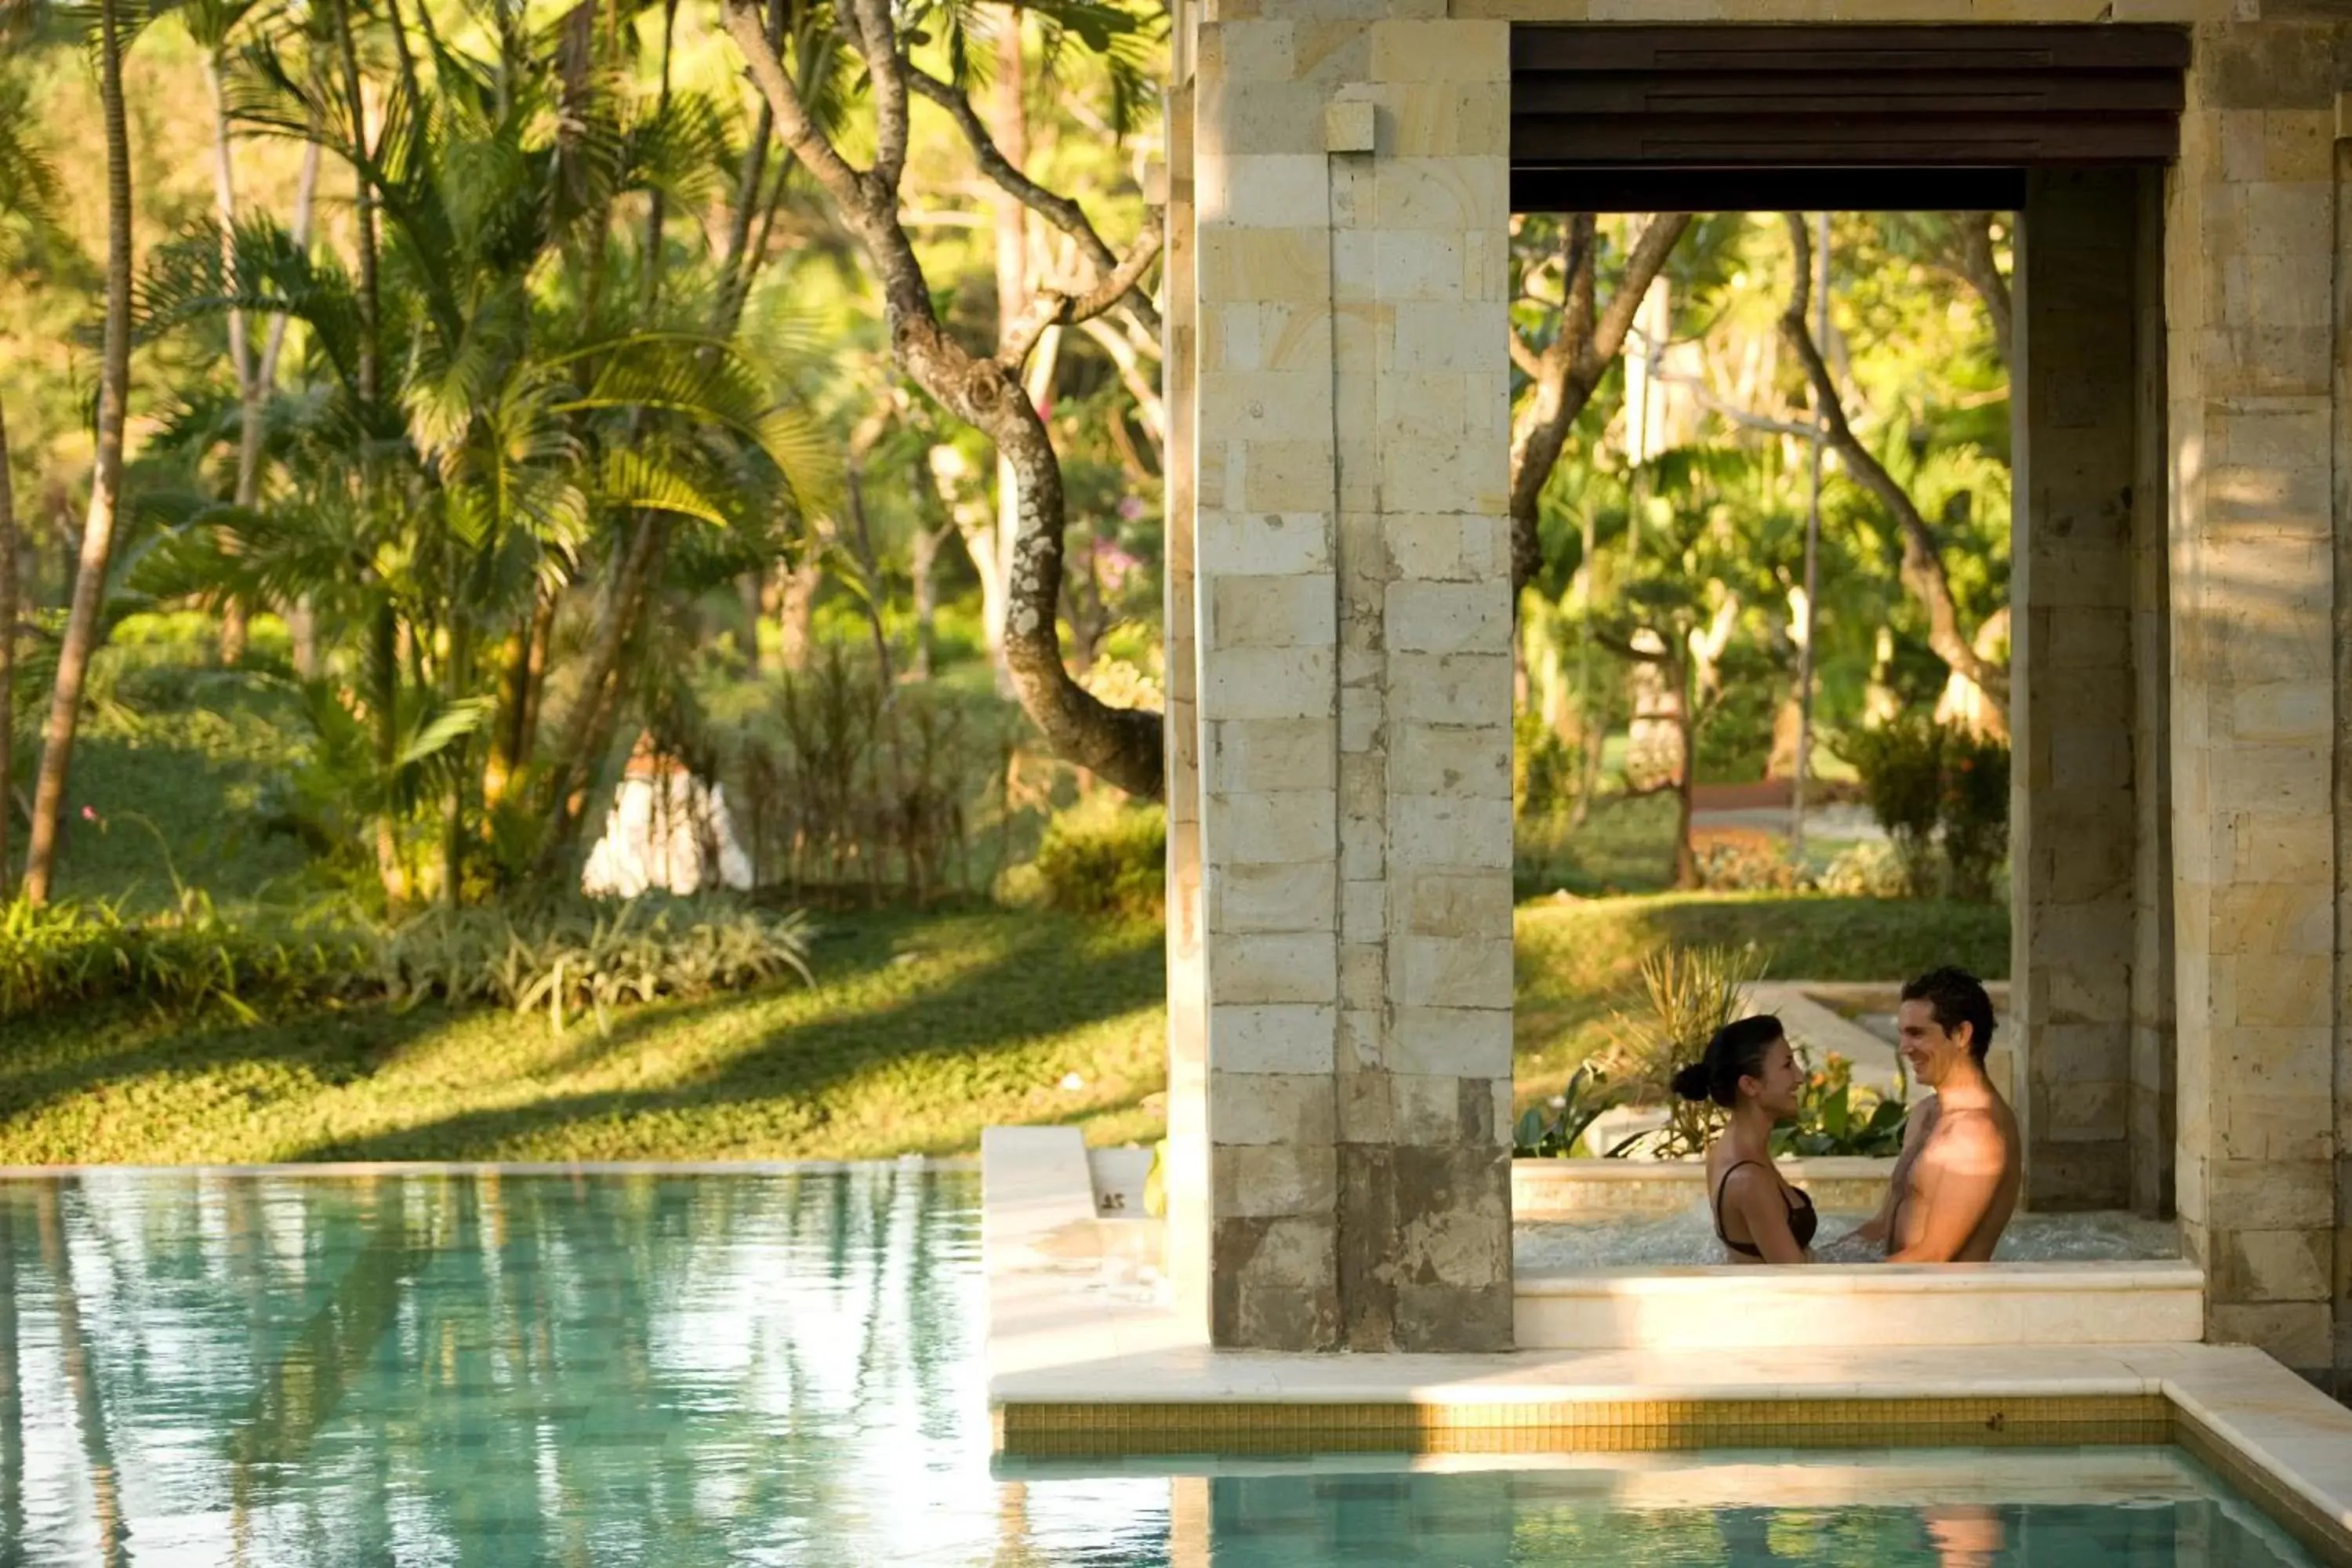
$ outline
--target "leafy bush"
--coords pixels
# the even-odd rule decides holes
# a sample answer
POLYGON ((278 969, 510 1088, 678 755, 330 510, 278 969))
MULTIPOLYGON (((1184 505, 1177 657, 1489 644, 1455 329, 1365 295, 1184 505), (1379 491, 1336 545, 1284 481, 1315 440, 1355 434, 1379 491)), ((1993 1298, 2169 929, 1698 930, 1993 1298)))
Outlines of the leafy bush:
POLYGON ((961 693, 942 682, 896 684, 834 643, 804 671, 784 674, 775 685, 772 703, 737 720, 715 744, 737 830, 761 884, 781 886, 795 897, 861 888, 869 904, 901 896, 920 903, 945 890, 981 891, 992 881, 1000 866, 983 863, 972 827, 1003 790, 1020 723, 1016 708, 995 696, 961 693))
POLYGON ((2011 799, 2011 748, 2003 742, 1955 730, 1948 734, 1943 744, 1939 816, 1943 853, 1950 873, 1952 896, 1962 900, 1989 901, 1993 896, 1993 873, 2007 851, 2011 799))
POLYGON ((1807 880, 1790 859, 1781 841, 1740 837, 1705 843, 1696 852, 1701 885, 1710 890, 1791 892, 1803 889, 1807 880))
POLYGON ((718 900, 640 900, 613 907, 574 902, 518 910, 497 907, 439 908, 390 929, 325 917, 281 926, 243 927, 226 920, 198 893, 185 894, 172 915, 140 919, 110 903, 0 906, 0 1017, 107 998, 133 997, 171 1012, 220 1005, 250 1023, 263 1004, 385 999, 404 1007, 434 998, 455 1005, 490 1004, 526 1013, 544 1006, 557 1033, 582 1013, 593 1015, 601 1033, 616 1004, 707 994, 759 984, 791 973, 809 981, 809 922, 798 912, 776 915, 718 900))
POLYGON ((600 1035, 608 1029, 610 1009, 625 1003, 694 997, 761 984, 790 973, 814 984, 806 957, 813 928, 799 911, 777 915, 718 899, 676 900, 647 897, 610 906, 576 902, 520 912, 494 906, 435 910, 381 934, 373 953, 374 984, 398 1006, 436 998, 452 1004, 488 1003, 525 1014, 545 1006, 555 1033, 582 1013, 593 1014, 600 1035))
POLYGON ((1550 816, 1574 805, 1580 773, 1580 749, 1566 739, 1537 711, 1522 708, 1515 713, 1512 778, 1515 816, 1521 818, 1550 816))
POLYGON ((1891 1157, 1900 1152, 1909 1106, 1904 1101, 1854 1089, 1850 1061, 1832 1052, 1815 1068, 1808 1053, 1801 1058, 1808 1071, 1796 1120, 1773 1131, 1770 1148, 1775 1157, 1891 1157))
POLYGON ((221 918, 203 893, 183 893, 178 908, 164 915, 136 916, 112 901, 62 902, 38 908, 19 900, 0 905, 0 1017, 116 997, 134 997, 174 1011, 218 1005, 250 1022, 264 1001, 338 994, 366 966, 367 943, 350 929, 247 930, 221 918))
POLYGON ((1048 905, 1079 914, 1136 919, 1160 918, 1164 912, 1167 834, 1164 809, 1158 805, 1132 805, 1107 797, 1101 797, 1055 817, 1047 828, 1034 864, 1048 905))
POLYGON ((1519 1117, 1514 1134, 1514 1158, 1551 1158, 1571 1156, 1591 1124, 1615 1103, 1614 1096, 1605 1090, 1606 1076, 1590 1064, 1580 1066, 1546 1114, 1544 1108, 1530 1108, 1519 1117))
POLYGON ((1838 739, 1832 749, 1858 770, 1872 814, 1894 841, 1912 897, 1929 897, 1936 891, 1935 832, 1943 811, 1942 759, 1948 731, 1930 718, 1907 712, 1879 727, 1849 731, 1838 739))
POLYGON ((1902 898, 1908 889, 1908 873, 1891 844, 1874 840, 1857 843, 1836 855, 1814 879, 1815 889, 1826 895, 1845 898, 1902 898))
POLYGON ((1617 1014, 1609 1061, 1637 1103, 1664 1105, 1671 1121, 1651 1138, 1651 1152, 1664 1159, 1702 1153, 1723 1115, 1712 1102, 1687 1102, 1675 1094, 1671 1081, 1679 1068, 1698 1057, 1717 1032, 1743 1013, 1748 990, 1765 977, 1769 961, 1759 947, 1748 946, 1664 947, 1646 957, 1640 971, 1646 1012, 1638 1016, 1617 1014))

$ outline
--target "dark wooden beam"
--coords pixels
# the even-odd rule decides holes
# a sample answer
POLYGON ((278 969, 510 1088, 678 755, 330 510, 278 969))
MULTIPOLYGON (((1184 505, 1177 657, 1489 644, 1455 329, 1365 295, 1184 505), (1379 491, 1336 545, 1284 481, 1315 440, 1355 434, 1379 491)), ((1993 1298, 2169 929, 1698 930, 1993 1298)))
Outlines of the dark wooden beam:
POLYGON ((2021 168, 1665 168, 1636 167, 1513 170, 1510 189, 1512 208, 1518 212, 1912 211, 2011 211, 2022 205, 2025 174, 2021 168))

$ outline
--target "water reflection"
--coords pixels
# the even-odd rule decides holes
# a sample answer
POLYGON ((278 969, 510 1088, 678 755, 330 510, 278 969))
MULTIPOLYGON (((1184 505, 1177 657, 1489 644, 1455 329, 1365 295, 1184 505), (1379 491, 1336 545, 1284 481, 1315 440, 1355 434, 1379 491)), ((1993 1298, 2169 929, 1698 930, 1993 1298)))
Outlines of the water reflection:
POLYGON ((1970 1491, 1985 1457, 1903 1465, 1841 1502, 1860 1458, 1780 1455, 1572 1462, 1463 1474, 1411 1473, 1364 1457, 1205 1477, 1111 1465, 994 1480, 987 1457, 974 1179, 879 1167, 825 1176, 419 1176, 320 1179, 131 1175, 0 1183, 0 1563, 334 1565, 840 1564, 1226 1568, 1688 1563, 1867 1564, 2301 1563, 2273 1528, 2168 1451, 2067 1465, 2019 1455, 1970 1491), (2095 1469, 2107 1491, 2095 1506, 2013 1500, 2080 1494, 2095 1469), (1936 1496, 1895 1496, 1927 1474, 1936 1496))
MULTIPOLYGON (((880 1170, 823 1177, 184 1178, 145 1174, 0 1184, 0 1562, 291 1563, 981 1563, 1029 1562, 1026 1533, 1007 1531, 987 1466, 982 1378, 978 1363, 976 1190, 970 1178, 880 1170)), ((1164 1551, 1166 1481, 1045 1487, 1063 1514, 1076 1502, 1094 1562, 1149 1561, 1164 1551)))

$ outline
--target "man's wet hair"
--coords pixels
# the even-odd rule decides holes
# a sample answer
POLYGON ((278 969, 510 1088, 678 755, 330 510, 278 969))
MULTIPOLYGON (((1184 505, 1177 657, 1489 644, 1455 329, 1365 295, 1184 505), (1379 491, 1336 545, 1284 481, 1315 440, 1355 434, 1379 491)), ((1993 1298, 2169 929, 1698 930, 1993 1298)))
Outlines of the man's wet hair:
POLYGON ((1946 966, 1921 975, 1902 988, 1901 1001, 1927 1001, 1937 1026, 1949 1035, 1963 1022, 1971 1026, 1971 1056, 1981 1063, 1990 1047, 1996 1025, 1990 998, 1979 980, 1957 967, 1946 966))

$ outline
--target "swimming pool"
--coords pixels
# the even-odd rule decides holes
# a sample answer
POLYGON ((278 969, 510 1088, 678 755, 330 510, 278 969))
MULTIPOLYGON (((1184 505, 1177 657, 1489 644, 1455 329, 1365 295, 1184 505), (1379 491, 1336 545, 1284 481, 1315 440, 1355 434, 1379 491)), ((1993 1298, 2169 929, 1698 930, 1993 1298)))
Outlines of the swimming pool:
POLYGON ((1743 1562, 1880 1564, 1961 1561, 1998 1536, 2000 1563, 2301 1563, 2308 1561, 2263 1516, 2175 1450, 1517 1456, 1491 1468, 1401 1457, 992 1467, 982 1366, 976 1176, 875 1166, 826 1174, 216 1176, 131 1173, 0 1183, 0 1562, 120 1564, 905 1564, 1262 1565, 1743 1562))

